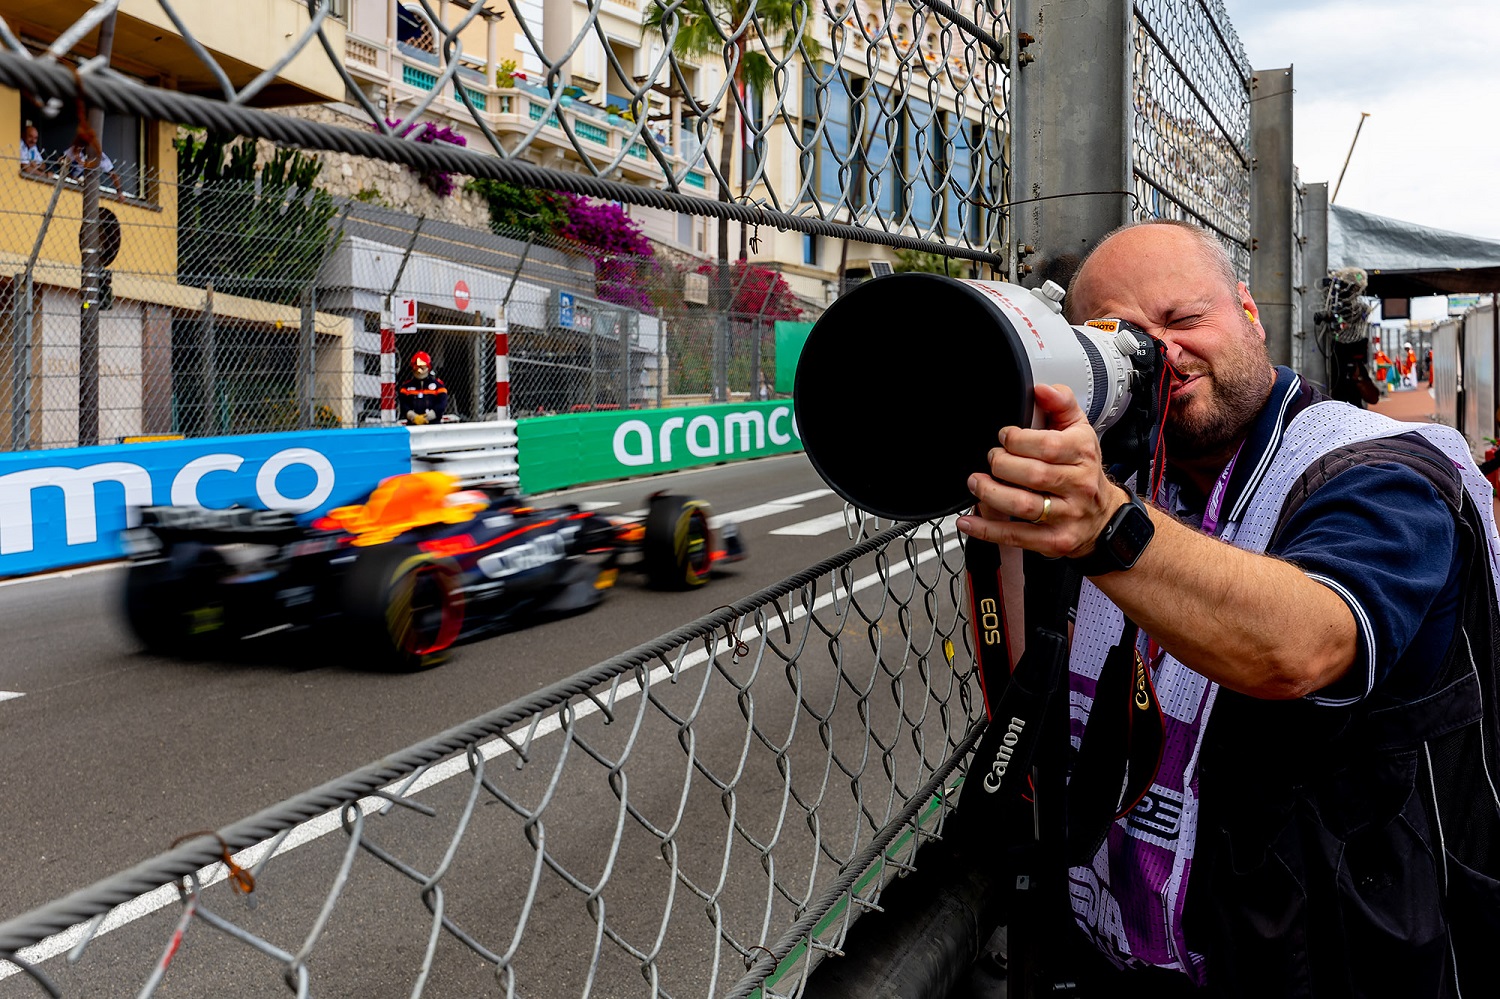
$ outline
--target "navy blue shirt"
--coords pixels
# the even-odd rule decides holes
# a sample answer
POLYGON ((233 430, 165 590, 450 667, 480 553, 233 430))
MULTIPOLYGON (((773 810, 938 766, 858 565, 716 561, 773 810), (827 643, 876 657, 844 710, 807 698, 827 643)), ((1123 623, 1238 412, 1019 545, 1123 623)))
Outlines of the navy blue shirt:
MULTIPOLYGON (((1290 519, 1266 553, 1286 560, 1337 594, 1349 607, 1357 625, 1357 650, 1353 667, 1343 678, 1309 696, 1312 701, 1333 705, 1350 704, 1377 689, 1400 700, 1424 693, 1435 679, 1455 630, 1464 558, 1457 548, 1457 529, 1453 514, 1426 477, 1401 463, 1372 463, 1347 469, 1316 490, 1290 519)), ((1270 398, 1252 426, 1232 472, 1223 503, 1224 519, 1237 520, 1243 513, 1293 417, 1321 398, 1289 368, 1279 367, 1270 398)), ((1177 490, 1178 515, 1189 522, 1201 521, 1205 502, 1189 487, 1177 490)))

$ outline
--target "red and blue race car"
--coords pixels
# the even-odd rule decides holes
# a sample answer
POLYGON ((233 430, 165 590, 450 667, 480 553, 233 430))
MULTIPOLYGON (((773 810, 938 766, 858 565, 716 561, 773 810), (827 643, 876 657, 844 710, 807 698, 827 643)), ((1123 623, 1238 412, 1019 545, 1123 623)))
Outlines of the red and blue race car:
POLYGON ((651 586, 666 589, 704 586, 716 566, 744 557, 735 525, 712 526, 708 504, 682 495, 653 494, 641 519, 603 515, 572 504, 532 499, 503 487, 461 488, 453 476, 421 471, 386 479, 363 504, 339 508, 305 525, 286 512, 165 506, 141 508, 141 525, 126 532, 131 561, 124 584, 124 615, 132 631, 152 653, 209 657, 223 652, 226 643, 294 628, 314 629, 342 659, 383 669, 409 671, 436 665, 454 645, 549 617, 582 611, 598 604, 623 570, 641 572, 651 586))

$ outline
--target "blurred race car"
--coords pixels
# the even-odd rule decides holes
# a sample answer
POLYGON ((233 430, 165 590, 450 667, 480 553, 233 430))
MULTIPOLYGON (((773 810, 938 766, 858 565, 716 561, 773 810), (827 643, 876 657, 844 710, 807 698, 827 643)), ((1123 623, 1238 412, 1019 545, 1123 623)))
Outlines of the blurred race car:
POLYGON ((712 528, 707 503, 679 495, 654 494, 642 519, 600 515, 573 504, 535 500, 501 487, 460 488, 455 478, 435 471, 397 475, 383 482, 363 504, 338 508, 304 526, 287 512, 166 506, 141 508, 141 525, 125 532, 131 559, 124 586, 124 614, 132 631, 151 652, 179 655, 211 656, 227 642, 293 628, 313 628, 343 660, 378 669, 408 672, 438 664, 453 645, 547 617, 580 611, 598 604, 622 570, 638 570, 657 589, 704 586, 716 565, 744 557, 735 525, 712 528))

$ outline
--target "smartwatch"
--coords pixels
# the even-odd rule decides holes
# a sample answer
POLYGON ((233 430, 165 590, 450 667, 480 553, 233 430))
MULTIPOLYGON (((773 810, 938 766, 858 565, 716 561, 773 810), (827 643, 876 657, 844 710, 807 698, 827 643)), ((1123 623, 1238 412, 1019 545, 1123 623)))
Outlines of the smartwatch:
POLYGON ((1145 504, 1132 490, 1126 489, 1129 500, 1116 511, 1096 539, 1093 550, 1087 554, 1070 560, 1079 573, 1085 576, 1093 576, 1127 570, 1134 566, 1154 535, 1154 525, 1145 504))

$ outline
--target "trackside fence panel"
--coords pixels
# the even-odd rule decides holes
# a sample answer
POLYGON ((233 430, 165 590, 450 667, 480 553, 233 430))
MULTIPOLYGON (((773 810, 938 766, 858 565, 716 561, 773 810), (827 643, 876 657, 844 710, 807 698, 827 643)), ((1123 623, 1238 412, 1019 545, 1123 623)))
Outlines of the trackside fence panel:
POLYGON ((239 994, 348 994, 349 983, 322 970, 348 958, 397 993, 440 995, 780 996, 796 994, 810 966, 837 946, 854 918, 943 826, 983 716, 962 604, 962 549, 947 525, 897 525, 864 537, 839 555, 620 656, 49 905, 0 924, 0 980, 29 974, 64 994, 129 995, 157 981, 190 983, 231 961, 239 994), (596 821, 569 822, 582 806, 596 821))

